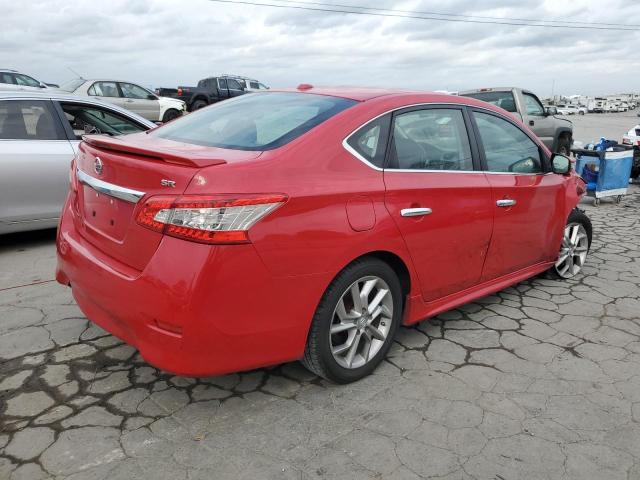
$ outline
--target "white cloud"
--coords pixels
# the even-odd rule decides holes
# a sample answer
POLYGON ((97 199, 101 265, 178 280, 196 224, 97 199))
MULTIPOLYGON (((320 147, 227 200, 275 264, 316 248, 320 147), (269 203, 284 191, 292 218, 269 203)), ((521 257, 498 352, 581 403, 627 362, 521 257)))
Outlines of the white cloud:
MULTIPOLYGON (((104 77, 130 80, 149 86, 194 85, 200 78, 224 72, 253 76, 273 86, 293 86, 303 82, 319 85, 360 85, 423 89, 459 89, 496 85, 519 85, 547 95, 554 80, 556 92, 592 94, 639 90, 633 73, 640 67, 640 32, 554 29, 430 21, 305 11, 219 3, 205 0, 149 0, 98 2, 59 0, 20 3, 0 0, 3 27, 0 31, 0 66, 16 68, 48 82, 61 82, 73 76, 66 67, 70 67, 88 77, 104 77)), ((556 0, 493 0, 478 2, 468 0, 440 0, 436 11, 470 15, 631 24, 640 25, 640 11, 633 1, 602 1, 578 0, 560 3, 556 0)), ((434 11, 433 2, 420 1, 376 2, 376 7, 418 11, 434 11)), ((372 5, 360 0, 343 0, 335 3, 372 5)))

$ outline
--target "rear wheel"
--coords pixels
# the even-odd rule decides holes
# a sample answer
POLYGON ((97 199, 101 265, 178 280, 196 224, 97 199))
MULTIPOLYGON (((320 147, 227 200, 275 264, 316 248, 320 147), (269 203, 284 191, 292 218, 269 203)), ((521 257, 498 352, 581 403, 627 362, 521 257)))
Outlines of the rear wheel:
POLYGON ((333 281, 324 294, 314 316, 309 333, 302 363, 311 371, 329 380, 339 383, 349 383, 360 379, 370 374, 383 359, 390 347, 402 318, 402 290, 397 276, 391 267, 383 261, 373 258, 364 258, 353 263, 344 269, 333 281))
POLYGON ((194 111, 202 108, 208 105, 204 100, 197 100, 193 102, 192 107, 192 111, 194 111))
POLYGON ((590 248, 592 237, 592 226, 590 220, 584 213, 575 208, 571 213, 566 224, 558 258, 554 266, 550 271, 553 277, 566 279, 574 277, 582 270, 588 253, 590 248))
POLYGON ((162 121, 164 123, 168 122, 180 116, 180 112, 178 110, 174 109, 170 109, 165 112, 163 116, 162 121))

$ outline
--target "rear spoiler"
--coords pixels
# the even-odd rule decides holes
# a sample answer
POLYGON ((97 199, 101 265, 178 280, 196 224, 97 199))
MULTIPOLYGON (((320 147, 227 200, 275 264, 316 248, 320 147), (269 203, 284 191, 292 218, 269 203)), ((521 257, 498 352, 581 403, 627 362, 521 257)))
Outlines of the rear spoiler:
POLYGON ((226 160, 187 155, 188 154, 160 148, 152 148, 133 142, 126 142, 117 138, 101 135, 83 135, 83 141, 89 145, 95 148, 123 154, 133 155, 153 160, 192 167, 204 167, 222 164, 226 164, 226 160))

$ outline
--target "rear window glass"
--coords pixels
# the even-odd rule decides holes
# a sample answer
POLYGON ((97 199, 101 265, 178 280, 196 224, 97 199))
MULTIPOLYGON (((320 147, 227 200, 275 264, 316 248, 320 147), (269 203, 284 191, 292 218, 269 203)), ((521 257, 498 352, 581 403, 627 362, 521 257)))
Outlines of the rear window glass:
POLYGON ((195 112, 155 130, 151 134, 161 138, 199 145, 241 150, 253 150, 258 151, 274 149, 286 144, 357 102, 352 100, 342 98, 299 93, 253 93, 222 102, 195 112))
POLYGON ((462 96, 473 98, 495 105, 509 112, 513 113, 517 112, 515 101, 513 95, 510 91, 505 91, 501 92, 483 92, 464 94, 462 96))

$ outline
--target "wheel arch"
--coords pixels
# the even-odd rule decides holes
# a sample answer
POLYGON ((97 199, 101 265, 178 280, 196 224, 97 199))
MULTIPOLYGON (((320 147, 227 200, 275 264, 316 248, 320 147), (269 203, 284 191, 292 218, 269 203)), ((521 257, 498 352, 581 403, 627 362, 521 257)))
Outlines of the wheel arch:
MULTIPOLYGON (((341 268, 340 272, 356 261, 369 257, 372 258, 376 258, 388 264, 397 275, 402 289, 403 298, 406 298, 410 293, 412 284, 410 272, 405 260, 395 253, 385 250, 375 250, 363 254, 353 259, 341 268)), ((335 274, 337 276, 339 272, 335 274)))

